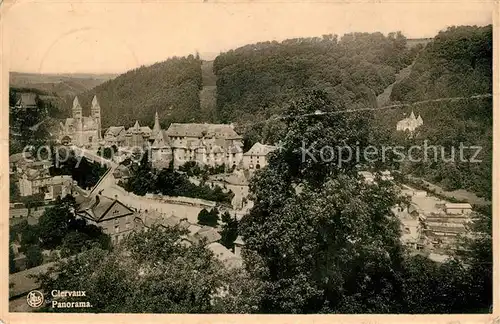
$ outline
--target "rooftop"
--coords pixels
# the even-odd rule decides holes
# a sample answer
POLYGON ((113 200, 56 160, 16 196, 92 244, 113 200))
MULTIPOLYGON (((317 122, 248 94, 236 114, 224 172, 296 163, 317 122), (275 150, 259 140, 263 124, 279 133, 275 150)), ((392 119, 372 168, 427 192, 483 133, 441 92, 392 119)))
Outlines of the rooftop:
POLYGON ((258 142, 254 144, 250 150, 243 154, 247 156, 250 155, 252 155, 263 156, 268 154, 269 152, 273 151, 277 148, 276 146, 266 145, 258 142))
POLYGON ((174 137, 192 137, 203 138, 210 137, 230 139, 241 139, 242 137, 236 133, 232 125, 226 124, 208 124, 186 123, 172 123, 166 132, 167 136, 174 137))

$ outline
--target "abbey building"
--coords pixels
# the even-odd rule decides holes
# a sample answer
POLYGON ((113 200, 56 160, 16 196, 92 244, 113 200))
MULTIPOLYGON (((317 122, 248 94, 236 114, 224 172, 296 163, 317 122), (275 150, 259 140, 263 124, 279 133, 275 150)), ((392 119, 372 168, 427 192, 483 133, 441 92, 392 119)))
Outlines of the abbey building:
POLYGON ((423 120, 420 115, 416 118, 414 112, 412 111, 409 117, 403 119, 398 122, 396 127, 397 131, 406 131, 413 132, 419 127, 423 125, 423 120))
POLYGON ((91 105, 91 109, 90 116, 86 117, 83 116, 82 107, 79 102, 78 97, 75 97, 73 101, 72 112, 72 117, 66 119, 64 123, 60 123, 61 130, 60 135, 60 143, 67 144, 71 143, 78 146, 88 148, 92 148, 94 149, 99 147, 101 139, 101 109, 96 96, 94 96, 91 105))

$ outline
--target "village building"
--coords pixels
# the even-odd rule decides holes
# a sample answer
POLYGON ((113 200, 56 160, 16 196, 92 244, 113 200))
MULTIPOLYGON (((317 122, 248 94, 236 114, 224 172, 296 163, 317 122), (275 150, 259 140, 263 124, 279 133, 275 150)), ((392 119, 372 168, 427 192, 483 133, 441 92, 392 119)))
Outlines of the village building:
POLYGON ((23 174, 19 181, 19 186, 20 196, 24 197, 42 193, 44 194, 44 199, 50 201, 54 200, 58 197, 63 197, 71 193, 71 189, 73 185, 73 181, 72 177, 68 175, 54 176, 40 174, 40 172, 35 170, 31 170, 28 172, 23 174))
POLYGON ((214 242, 207 245, 206 248, 212 252, 214 256, 224 264, 228 269, 241 268, 243 265, 243 261, 241 257, 233 253, 223 245, 217 242, 214 242))
POLYGON ((78 97, 74 98, 72 110, 72 117, 66 119, 64 124, 60 124, 61 129, 59 141, 65 145, 72 144, 81 147, 96 149, 100 145, 101 137, 101 109, 96 96, 94 96, 91 106, 91 112, 90 116, 86 117, 83 116, 83 110, 79 102, 78 97))
POLYGON ((106 146, 116 146, 117 148, 125 146, 126 140, 125 135, 126 131, 124 126, 110 126, 106 131, 104 135, 104 139, 106 146))
POLYGON ((137 120, 133 127, 128 128, 124 134, 125 140, 125 146, 132 148, 136 148, 141 149, 147 147, 149 143, 148 142, 150 137, 152 133, 151 129, 147 126, 141 126, 137 120))
POLYGON ((113 243, 118 243, 137 226, 137 222, 134 221, 136 216, 134 211, 116 199, 113 199, 100 194, 86 198, 84 198, 79 204, 76 215, 86 220, 91 224, 93 224, 102 228, 104 233, 108 234, 110 236, 113 243))
POLYGON ((409 117, 403 119, 398 122, 396 126, 397 131, 406 131, 413 132, 419 127, 423 125, 423 120, 421 116, 415 117, 415 115, 413 111, 412 111, 409 117))
POLYGON ((253 169, 257 170, 264 167, 268 165, 268 159, 267 155, 276 149, 276 146, 266 145, 256 142, 249 151, 245 152, 243 155, 243 168, 252 170, 253 169))

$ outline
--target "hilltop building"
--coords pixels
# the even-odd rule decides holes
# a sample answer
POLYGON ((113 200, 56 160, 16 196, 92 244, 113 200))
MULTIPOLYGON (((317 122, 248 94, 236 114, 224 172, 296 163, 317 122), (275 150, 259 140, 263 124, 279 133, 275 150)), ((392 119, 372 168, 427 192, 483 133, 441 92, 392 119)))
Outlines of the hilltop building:
POLYGON ((89 148, 96 148, 99 146, 101 138, 101 109, 96 96, 94 96, 91 106, 91 112, 90 116, 86 117, 83 116, 82 108, 77 97, 74 98, 72 110, 72 118, 67 118, 64 123, 60 124, 62 130, 60 134, 60 141, 64 144, 73 144, 77 146, 89 148))
POLYGON ((398 122, 396 127, 397 131, 406 131, 413 132, 419 127, 423 125, 423 120, 421 116, 415 117, 415 115, 413 111, 412 111, 409 117, 403 119, 398 122))

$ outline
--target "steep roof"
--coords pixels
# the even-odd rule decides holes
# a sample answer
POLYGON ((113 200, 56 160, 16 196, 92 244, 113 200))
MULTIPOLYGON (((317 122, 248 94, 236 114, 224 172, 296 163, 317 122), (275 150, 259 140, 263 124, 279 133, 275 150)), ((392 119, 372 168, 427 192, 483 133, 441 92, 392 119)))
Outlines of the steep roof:
POLYGON ((112 126, 110 127, 109 127, 105 134, 105 136, 107 135, 114 136, 118 136, 120 133, 121 132, 125 130, 124 126, 112 126))
POLYGON ((205 227, 201 229, 194 235, 198 238, 201 239, 206 239, 207 243, 212 243, 217 241, 221 239, 221 236, 214 228, 210 227, 205 227))
POLYGON ((132 210, 117 200, 101 195, 97 195, 91 197, 81 204, 78 210, 78 214, 85 216, 97 222, 103 221, 109 218, 121 217, 134 214, 132 210))
POLYGON ((156 110, 155 115, 155 120, 152 132, 152 136, 156 138, 156 137, 161 131, 161 127, 159 121, 158 113, 156 110))
POLYGON ((22 93, 20 96, 19 100, 17 101, 16 106, 20 106, 26 108, 35 108, 37 107, 36 100, 36 94, 32 93, 22 93))
POLYGON ((166 131, 159 131, 154 138, 154 141, 151 147, 154 148, 161 148, 170 147, 169 138, 170 137, 166 136, 166 131))
POLYGON ((213 243, 209 244, 205 247, 210 250, 218 260, 219 260, 224 263, 223 264, 229 268, 236 268, 241 267, 243 263, 241 258, 237 256, 221 244, 216 242, 213 243))
POLYGON ((211 137, 229 139, 241 139, 242 137, 236 133, 232 125, 226 124, 207 124, 185 123, 172 123, 167 131, 167 135, 173 137, 171 136, 190 137, 196 137, 200 138, 205 137, 211 137))
POLYGON ((250 150, 243 154, 246 156, 252 155, 263 156, 267 155, 270 152, 276 149, 276 146, 266 145, 265 145, 258 142, 254 144, 250 150))
POLYGON ((92 109, 100 109, 100 106, 96 96, 95 94, 92 100, 92 109))
POLYGON ((177 225, 181 222, 181 219, 179 217, 175 216, 171 216, 165 219, 164 218, 163 225, 166 226, 173 227, 177 225))
POLYGON ((76 95, 73 101, 73 109, 78 108, 76 109, 81 109, 81 105, 80 104, 77 96, 76 95))

